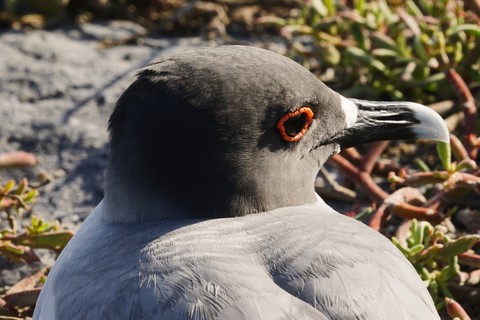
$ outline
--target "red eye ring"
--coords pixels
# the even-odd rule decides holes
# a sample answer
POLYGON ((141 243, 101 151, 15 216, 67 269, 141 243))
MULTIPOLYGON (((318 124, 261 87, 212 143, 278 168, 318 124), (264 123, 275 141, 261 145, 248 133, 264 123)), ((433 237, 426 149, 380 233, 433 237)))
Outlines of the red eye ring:
POLYGON ((314 114, 310 107, 304 106, 292 112, 287 113, 280 118, 277 124, 277 128, 280 132, 282 138, 286 141, 290 142, 294 142, 300 140, 306 133, 309 127, 313 120, 314 114), (305 122, 300 130, 293 136, 289 135, 286 130, 285 126, 285 122, 293 118, 297 117, 305 114, 305 122))

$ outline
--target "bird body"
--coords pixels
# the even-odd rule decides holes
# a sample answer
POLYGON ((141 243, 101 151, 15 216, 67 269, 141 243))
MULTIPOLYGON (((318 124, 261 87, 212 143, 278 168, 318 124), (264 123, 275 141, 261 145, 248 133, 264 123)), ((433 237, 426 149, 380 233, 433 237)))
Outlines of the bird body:
POLYGON ((331 90, 301 66, 289 59, 265 50, 240 46, 226 46, 189 51, 166 58, 140 71, 138 77, 119 99, 110 119, 110 155, 106 178, 104 199, 86 220, 55 263, 41 292, 33 319, 163 319, 167 320, 264 319, 439 319, 432 299, 410 263, 385 237, 357 221, 339 214, 323 202, 314 191, 314 180, 324 162, 342 148, 371 141, 417 137, 448 141, 448 131, 440 116, 426 107, 408 102, 376 102, 348 99, 331 90))
POLYGON ((39 319, 74 319, 80 314, 86 319, 334 319, 437 319, 436 312, 422 283, 405 281, 416 276, 416 272, 399 251, 380 234, 352 219, 337 213, 320 201, 308 206, 282 208, 263 213, 233 218, 155 222, 134 225, 112 224, 103 220, 101 215, 102 203, 97 207, 62 254, 57 263, 63 266, 60 272, 53 271, 42 297, 54 301, 43 305, 39 319), (88 303, 77 297, 91 297, 88 303))

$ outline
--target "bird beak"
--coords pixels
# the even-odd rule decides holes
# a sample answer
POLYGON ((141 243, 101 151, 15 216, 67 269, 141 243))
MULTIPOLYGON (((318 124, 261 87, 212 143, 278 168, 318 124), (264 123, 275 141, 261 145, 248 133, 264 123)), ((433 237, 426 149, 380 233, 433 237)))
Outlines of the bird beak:
POLYGON ((345 115, 346 129, 339 132, 331 138, 330 142, 339 144, 341 148, 345 148, 369 142, 384 140, 415 139, 427 139, 446 142, 449 142, 449 131, 444 121, 441 116, 431 109, 423 105, 410 102, 391 102, 371 101, 352 99, 348 99, 341 96, 341 104, 345 115))

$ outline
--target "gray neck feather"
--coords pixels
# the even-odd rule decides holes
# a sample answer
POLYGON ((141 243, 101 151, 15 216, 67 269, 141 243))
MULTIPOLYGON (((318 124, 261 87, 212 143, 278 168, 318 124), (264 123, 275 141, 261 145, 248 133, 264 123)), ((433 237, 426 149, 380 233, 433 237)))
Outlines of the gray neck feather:
POLYGON ((270 163, 266 169, 258 166, 247 165, 238 171, 226 171, 219 166, 206 166, 202 172, 210 172, 211 179, 203 182, 202 177, 190 168, 184 168, 184 172, 179 172, 172 180, 170 174, 163 175, 158 173, 169 171, 169 166, 158 165, 167 169, 163 171, 154 170, 148 175, 149 170, 141 170, 148 168, 143 164, 128 166, 123 162, 119 164, 115 160, 111 161, 107 171, 103 215, 106 220, 115 223, 138 223, 142 222, 192 218, 212 218, 242 216, 248 214, 267 211, 282 207, 300 205, 318 202, 318 197, 314 191, 314 182, 317 165, 312 160, 304 159, 299 162, 297 172, 285 172, 285 168, 293 168, 282 163, 281 158, 274 164, 270 163), (230 176, 225 174, 231 172, 230 176))

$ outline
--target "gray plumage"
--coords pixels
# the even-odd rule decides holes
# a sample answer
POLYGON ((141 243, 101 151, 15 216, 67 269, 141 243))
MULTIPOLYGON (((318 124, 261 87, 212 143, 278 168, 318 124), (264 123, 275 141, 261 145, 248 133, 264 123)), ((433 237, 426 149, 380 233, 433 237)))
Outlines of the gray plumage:
POLYGON ((324 203, 314 192, 313 184, 316 174, 325 161, 342 147, 385 138, 408 138, 419 137, 447 140, 448 134, 440 118, 430 110, 415 104, 393 103, 385 110, 385 104, 345 99, 327 87, 299 65, 288 59, 264 50, 237 46, 189 51, 166 59, 141 71, 138 78, 119 100, 110 120, 111 152, 104 199, 86 220, 54 265, 37 303, 34 319, 164 319, 172 320, 263 319, 439 319, 431 298, 412 266, 386 238, 357 221, 339 214, 324 203), (276 124, 281 116, 306 104, 316 115, 305 136, 297 142, 286 142, 279 133, 276 124), (362 129, 370 132, 361 138, 362 129))
POLYGON ((413 268, 396 248, 381 235, 350 218, 338 214, 322 203, 299 207, 283 208, 264 213, 237 218, 214 219, 201 221, 154 222, 134 225, 110 224, 101 219, 101 204, 85 222, 73 241, 57 262, 63 268, 51 274, 40 301, 42 319, 74 319, 79 315, 85 319, 341 319, 437 319, 431 298, 413 268))

